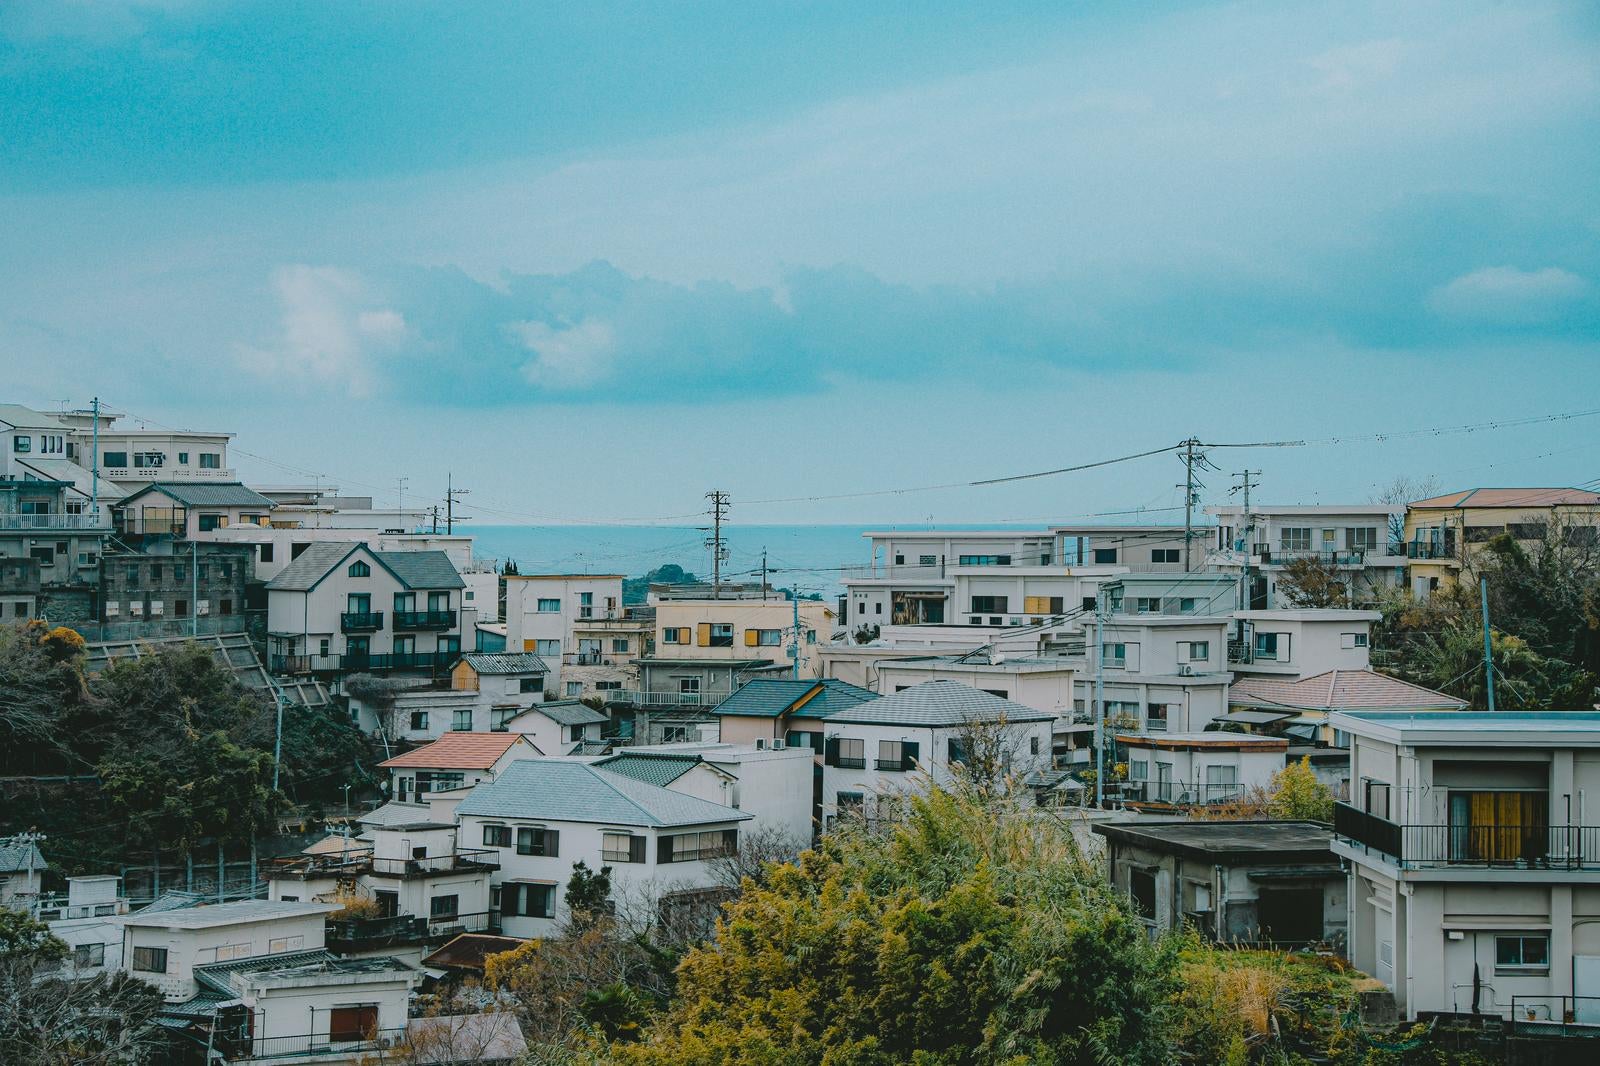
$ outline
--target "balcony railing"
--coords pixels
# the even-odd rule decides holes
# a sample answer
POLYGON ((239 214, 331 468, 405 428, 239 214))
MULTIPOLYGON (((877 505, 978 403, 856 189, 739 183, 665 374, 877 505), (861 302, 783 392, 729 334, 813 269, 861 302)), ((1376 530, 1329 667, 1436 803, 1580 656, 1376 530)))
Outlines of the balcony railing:
POLYGON ((53 513, 0 513, 0 530, 9 531, 78 531, 108 531, 112 528, 109 516, 84 513, 53 513))
POLYGON ((365 919, 329 919, 327 923, 327 943, 333 951, 361 951, 417 945, 444 941, 463 933, 498 932, 500 925, 498 912, 478 912, 474 913, 418 917, 407 915, 365 919))
POLYGON ((341 631, 346 633, 357 632, 371 632, 383 628, 384 612, 368 612, 346 612, 341 614, 341 631))
POLYGON ((1235 801, 1243 794, 1239 783, 1207 783, 1145 780, 1122 782, 1120 790, 1124 802, 1138 804, 1154 804, 1178 807, 1197 806, 1235 801))
POLYGON ((1310 560, 1325 566, 1364 566, 1367 560, 1368 552, 1362 549, 1338 550, 1294 549, 1258 545, 1253 551, 1260 565, 1285 565, 1300 560, 1310 560))
POLYGON ((453 667, 460 657, 460 651, 437 651, 433 652, 412 652, 377 654, 347 653, 337 657, 327 657, 331 660, 337 658, 337 669, 347 672, 402 670, 445 670, 453 667))
POLYGON ((466 849, 436 856, 405 858, 374 857, 370 861, 370 872, 376 876, 411 878, 463 871, 498 869, 500 865, 499 851, 492 849, 466 849))
MULTIPOLYGON (((613 655, 594 651, 564 653, 562 657, 562 665, 577 666, 616 665, 617 661, 613 655)), ((626 653, 617 653, 626 658, 626 653)))
POLYGON ((1525 869, 1600 869, 1600 826, 1531 824, 1497 825, 1467 824, 1400 824, 1363 811, 1348 804, 1336 803, 1334 813, 1335 835, 1347 845, 1385 856, 1402 867, 1417 868, 1475 867, 1525 869))
POLYGON ((393 612, 392 625, 395 630, 444 630, 454 628, 457 623, 457 612, 453 609, 445 610, 403 611, 397 610, 393 612))
POLYGON ((1512 999, 1511 1020, 1513 1030, 1517 1035, 1533 1037, 1566 1037, 1593 1038, 1600 1037, 1600 997, 1553 995, 1514 995, 1512 999))
MULTIPOLYGON (((210 1051, 228 1063, 303 1059, 314 1063, 319 1057, 338 1062, 368 1061, 363 1052, 378 1052, 403 1045, 407 1035, 406 1028, 370 1030, 353 1039, 336 1039, 328 1033, 269 1037, 253 1037, 247 1034, 216 1032, 210 1043, 210 1051)), ((352 1034, 336 1034, 341 1037, 352 1034)))
POLYGON ((1408 559, 1419 560, 1439 560, 1450 561, 1456 559, 1455 547, 1453 543, 1445 543, 1412 541, 1405 544, 1405 554, 1408 559))
POLYGON ((600 693, 608 703, 623 703, 641 707, 680 707, 689 708, 711 705, 726 697, 726 693, 719 695, 697 692, 632 690, 628 689, 617 689, 600 693))

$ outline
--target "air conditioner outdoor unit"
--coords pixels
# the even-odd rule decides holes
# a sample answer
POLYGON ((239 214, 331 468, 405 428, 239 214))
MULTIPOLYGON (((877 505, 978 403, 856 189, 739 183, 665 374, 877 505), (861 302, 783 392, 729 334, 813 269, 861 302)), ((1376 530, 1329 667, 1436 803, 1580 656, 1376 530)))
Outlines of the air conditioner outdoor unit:
POLYGON ((786 746, 786 742, 782 739, 773 739, 770 744, 770 749, 776 751, 785 750, 786 746))
POLYGON ((755 742, 756 750, 767 750, 768 742, 765 738, 757 738, 755 742))

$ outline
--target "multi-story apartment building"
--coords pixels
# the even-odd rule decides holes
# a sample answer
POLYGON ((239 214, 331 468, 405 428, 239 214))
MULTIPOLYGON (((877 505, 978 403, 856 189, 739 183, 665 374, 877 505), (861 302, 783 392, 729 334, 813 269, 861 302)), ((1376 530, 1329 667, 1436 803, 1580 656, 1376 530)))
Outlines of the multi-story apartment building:
POLYGON ((188 482, 156 482, 140 486, 128 492, 114 507, 118 534, 127 537, 167 537, 187 540, 226 527, 244 525, 269 526, 274 505, 271 500, 238 482, 188 482))
POLYGON ((1442 712, 1359 711, 1333 714, 1332 725, 1351 737, 1352 798, 1336 806, 1334 851, 1349 863, 1349 958, 1389 987, 1408 1019, 1429 1011, 1497 1014, 1516 1023, 1600 1025, 1600 819, 1588 809, 1600 785, 1600 712, 1442 712))
POLYGON ((506 650, 532 652, 541 656, 553 669, 552 685, 559 685, 566 654, 577 651, 576 626, 581 622, 621 621, 625 616, 622 600, 622 574, 579 575, 550 574, 546 575, 505 575, 506 650))
POLYGON ((639 689, 639 669, 635 661, 655 653, 655 608, 643 606, 628 606, 619 614, 610 611, 597 617, 576 619, 572 627, 573 646, 562 654, 560 692, 564 698, 601 697, 626 689, 639 689))
POLYGON ((1600 493, 1574 488, 1478 488, 1454 492, 1410 503, 1405 512, 1404 537, 1409 584, 1413 594, 1422 599, 1436 589, 1454 584, 1460 573, 1493 537, 1506 534, 1527 545, 1553 534, 1572 547, 1600 548, 1600 493))
POLYGON ((763 660, 775 664, 799 664, 798 674, 803 677, 820 677, 821 663, 815 649, 831 639, 835 612, 822 601, 800 600, 798 606, 786 599, 754 600, 665 600, 655 607, 655 648, 660 657, 701 659, 715 665, 734 660, 763 660))
POLYGON ((129 490, 154 481, 171 482, 191 480, 219 482, 233 481, 234 473, 227 461, 227 447, 234 434, 158 429, 130 429, 115 425, 121 416, 102 408, 98 415, 92 410, 66 411, 55 417, 69 428, 71 457, 80 465, 98 471, 99 477, 129 490))
POLYGON ((1303 608, 1240 611, 1235 614, 1237 624, 1228 647, 1228 665, 1242 677, 1257 676, 1285 679, 1304 678, 1337 670, 1366 670, 1370 665, 1370 633, 1372 624, 1382 618, 1378 611, 1350 609, 1303 608))
POLYGON ((446 554, 438 551, 379 551, 364 543, 316 542, 266 584, 269 665, 275 672, 313 672, 416 671, 444 677, 460 656, 462 630, 471 631, 473 611, 464 610, 460 597, 465 584, 446 554))
POLYGON ((1383 590, 1404 585, 1405 551, 1398 537, 1403 509, 1383 503, 1317 506, 1252 506, 1248 514, 1239 506, 1218 506, 1205 509, 1218 523, 1204 561, 1209 570, 1248 577, 1249 585, 1242 597, 1243 604, 1256 610, 1292 605, 1281 601, 1276 584, 1286 568, 1300 560, 1312 560, 1339 573, 1346 584, 1353 603, 1368 602, 1383 590))

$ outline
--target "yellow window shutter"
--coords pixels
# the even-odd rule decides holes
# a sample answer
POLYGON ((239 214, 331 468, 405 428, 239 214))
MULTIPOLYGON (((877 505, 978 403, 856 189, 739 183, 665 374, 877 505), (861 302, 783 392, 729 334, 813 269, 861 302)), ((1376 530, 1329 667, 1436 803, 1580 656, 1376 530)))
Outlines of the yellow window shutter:
POLYGON ((698 646, 705 647, 709 647, 711 640, 711 624, 707 622, 697 623, 696 642, 698 646))
POLYGON ((1041 614, 1046 612, 1047 604, 1044 597, 1036 596, 1025 596, 1024 613, 1031 614, 1041 614))
POLYGON ((755 629, 750 629, 746 628, 744 644, 749 647, 755 647, 759 646, 759 631, 755 629))
POLYGON ((528 639, 523 640, 523 652, 533 652, 536 650, 537 644, 536 640, 528 639))

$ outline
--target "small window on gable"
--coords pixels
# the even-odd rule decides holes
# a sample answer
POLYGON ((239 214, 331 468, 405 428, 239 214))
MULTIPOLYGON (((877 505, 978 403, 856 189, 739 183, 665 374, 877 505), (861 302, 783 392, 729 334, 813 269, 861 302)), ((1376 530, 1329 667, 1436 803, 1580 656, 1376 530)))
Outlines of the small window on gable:
POLYGON ((370 567, 365 561, 357 560, 350 565, 348 569, 348 575, 353 578, 360 578, 369 577, 371 572, 370 567))

